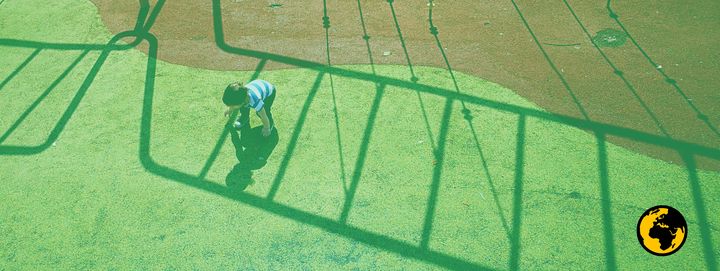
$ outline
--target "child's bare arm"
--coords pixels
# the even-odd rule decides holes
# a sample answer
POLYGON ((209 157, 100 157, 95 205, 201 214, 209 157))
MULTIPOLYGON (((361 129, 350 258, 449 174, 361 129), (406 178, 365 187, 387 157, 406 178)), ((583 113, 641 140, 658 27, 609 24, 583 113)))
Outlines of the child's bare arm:
POLYGON ((263 134, 264 136, 268 136, 270 132, 270 123, 266 113, 265 108, 262 108, 258 113, 259 117, 260 117, 263 124, 263 134))

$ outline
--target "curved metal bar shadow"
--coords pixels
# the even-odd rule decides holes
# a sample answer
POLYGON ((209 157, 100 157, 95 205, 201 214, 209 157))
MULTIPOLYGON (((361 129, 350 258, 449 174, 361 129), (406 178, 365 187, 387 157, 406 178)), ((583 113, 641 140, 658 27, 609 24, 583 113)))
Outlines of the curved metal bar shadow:
MULTIPOLYGON (((221 50, 229 53, 261 59, 265 59, 318 71, 319 75, 315 85, 318 85, 325 72, 337 75, 405 88, 444 97, 449 101, 456 100, 518 115, 521 119, 518 134, 518 144, 516 162, 515 193, 513 207, 513 224, 511 236, 512 241, 510 263, 511 267, 519 267, 520 228, 522 205, 522 186, 524 154, 524 120, 531 117, 605 134, 623 137, 643 142, 680 150, 715 159, 720 159, 720 150, 658 136, 629 129, 575 118, 548 113, 541 111, 493 101, 448 90, 386 77, 332 67, 319 63, 268 53, 233 47, 225 43, 223 30, 220 4, 219 0, 213 0, 214 27, 216 43, 221 50)), ((416 259, 452 269, 491 269, 484 266, 374 233, 272 201, 273 196, 278 190, 283 174, 282 164, 287 164, 292 153, 292 143, 297 137, 306 113, 301 115, 294 133, 275 179, 271 193, 265 198, 245 193, 236 193, 221 185, 155 163, 150 154, 152 103, 154 87, 155 59, 157 52, 157 42, 151 34, 146 37, 151 46, 151 56, 148 60, 148 69, 141 130, 140 159, 143 166, 151 173, 175 181, 259 208, 274 214, 298 221, 407 257, 416 259)), ((317 90, 315 86, 309 94, 305 105, 307 109, 317 90)))
MULTIPOLYGON (((17 72, 34 58, 37 53, 44 49, 63 50, 83 50, 83 58, 89 51, 100 50, 101 53, 66 109, 44 142, 39 145, 33 146, 0 145, 0 155, 31 155, 40 153, 48 149, 58 138, 80 104, 107 59, 112 52, 131 49, 142 43, 141 37, 147 34, 165 1, 159 0, 149 17, 148 13, 150 8, 148 0, 139 0, 141 5, 134 30, 122 32, 112 37, 106 45, 88 44, 49 43, 8 39, 0 39, 0 46, 4 46, 28 48, 36 48, 35 52, 15 71, 17 72), (118 44, 123 38, 134 37, 134 41, 128 44, 118 44)), ((12 133, 49 93, 74 67, 80 59, 78 59, 50 86, 30 107, 2 136, 0 143, 8 138, 12 133)))
MULTIPOLYGON (((140 158, 142 164, 149 172, 168 179, 258 208, 277 215, 323 229, 328 232, 337 234, 408 257, 453 269, 490 269, 490 268, 390 238, 272 201, 273 191, 277 192, 283 173, 282 164, 287 164, 294 148, 292 142, 296 140, 307 112, 301 115, 281 165, 270 194, 265 198, 245 193, 238 193, 227 187, 155 163, 150 154, 152 103, 154 87, 155 61, 157 46, 153 37, 146 38, 151 45, 151 56, 148 60, 148 65, 141 131, 140 158)), ((435 95, 446 97, 448 101, 457 100, 516 114, 520 116, 516 160, 515 192, 513 208, 512 247, 510 261, 510 267, 519 267, 520 228, 521 220, 524 134, 525 118, 532 117, 576 127, 633 139, 644 142, 684 150, 715 159, 720 158, 718 150, 652 135, 633 130, 585 120, 551 114, 540 111, 492 101, 446 90, 418 84, 410 84, 404 81, 379 76, 344 70, 318 63, 261 52, 232 47, 225 43, 220 12, 219 0, 214 0, 213 5, 217 46, 226 52, 263 59, 267 59, 318 71, 318 79, 309 94, 304 107, 306 112, 317 90, 317 86, 325 72, 412 89, 435 95)))
MULTIPOLYGON (((14 44, 38 48, 44 46, 62 48, 69 50, 102 50, 102 54, 94 66, 73 100, 51 135, 59 135, 110 53, 121 48, 132 48, 144 41, 148 42, 150 47, 147 65, 140 134, 139 157, 142 166, 150 172, 159 176, 264 210, 268 212, 294 220, 404 256, 435 264, 444 267, 461 270, 470 269, 481 270, 490 268, 445 254, 429 250, 407 243, 274 202, 268 199, 244 193, 238 193, 233 190, 200 177, 189 175, 158 164, 152 159, 150 149, 152 108, 157 62, 157 39, 143 26, 152 25, 153 20, 148 19, 134 30, 118 34, 104 48, 95 45, 59 44, 51 45, 38 43, 14 41, 0 40, 0 45, 14 44), (116 45, 117 41, 125 37, 135 37, 135 41, 129 45, 116 45), (142 27, 146 32, 138 31, 142 27)), ((219 13, 219 0, 213 0, 213 10, 217 45, 226 52, 249 56, 264 60, 268 59, 288 64, 317 70, 321 75, 325 72, 333 74, 386 84, 444 97, 450 102, 457 100, 519 115, 523 119, 521 123, 523 134, 518 133, 518 142, 516 162, 516 192, 513 214, 513 243, 519 245, 519 227, 521 210, 522 180, 522 152, 524 136, 524 119, 528 116, 575 127, 632 139, 648 143, 676 149, 690 155, 699 155, 720 160, 720 150, 665 138, 620 127, 574 118, 552 114, 541 111, 493 101, 434 87, 381 76, 336 68, 317 63, 266 53, 235 48, 225 43, 222 31, 222 20, 219 13)), ((694 167, 690 165, 689 172, 700 223, 707 220, 694 167)), ((518 250, 517 254, 511 253, 511 266, 517 266, 518 250)), ((703 245, 706 251, 714 247, 708 240, 703 245)), ((147 1, 141 1, 146 15, 148 9, 147 1)), ((150 14, 159 14, 159 9, 150 14)), ((289 159, 288 153, 285 159, 289 159)))
MULTIPOLYGON (((402 241, 397 240, 307 212, 300 210, 272 201, 270 196, 265 198, 241 192, 235 189, 215 183, 200 177, 187 174, 159 164, 154 161, 150 152, 152 113, 157 58, 157 40, 152 34, 148 34, 143 37, 149 44, 149 54, 146 75, 146 83, 143 100, 139 150, 139 156, 141 164, 148 172, 171 180, 258 208, 277 215, 323 229, 328 232, 337 234, 408 257, 430 262, 445 267, 458 270, 492 270, 492 269, 441 253, 425 250, 402 241)), ((315 91, 311 91, 306 101, 305 108, 309 108, 309 103, 313 98, 318 87, 314 87, 315 91)), ((287 163, 292 149, 291 147, 283 159, 283 163, 287 163)), ((319 73, 315 85, 318 86, 322 78, 323 73, 319 73)), ((299 136, 297 127, 291 142, 299 136)), ((303 115, 301 115, 298 126, 302 126, 303 115)))
MULTIPOLYGON (((112 47, 108 46, 103 50, 68 106, 50 133, 47 139, 42 144, 35 146, 7 146, 9 145, 0 146, 0 155, 30 155, 37 154, 46 150, 55 142, 64 129, 95 79, 100 70, 111 53, 113 52, 112 47)), ((107 45, 113 45, 118 42, 123 38, 136 36, 135 32, 122 32, 115 36, 107 45)), ((14 129, 12 128, 2 135, 4 141, 14 129)), ((16 122, 13 127, 20 125, 25 115, 17 122, 16 122)), ((31 105, 31 109, 35 108, 31 105)))

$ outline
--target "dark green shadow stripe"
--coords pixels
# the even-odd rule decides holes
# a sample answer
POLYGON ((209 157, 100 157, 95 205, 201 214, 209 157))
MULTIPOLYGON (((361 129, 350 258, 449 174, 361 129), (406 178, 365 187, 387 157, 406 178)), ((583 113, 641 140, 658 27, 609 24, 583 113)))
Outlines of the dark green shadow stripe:
POLYGON ((608 168, 608 156, 606 146, 606 139, 604 134, 596 134, 598 149, 598 166, 600 181, 601 200, 602 204, 603 225, 605 256, 606 266, 606 270, 616 270, 617 268, 614 246, 614 234, 612 214, 611 199, 608 168))
POLYGON ((42 49, 38 48, 31 53, 13 72, 0 83, 0 91, 16 76, 39 54, 42 49))
POLYGON ((276 195, 280 187, 283 178, 289 164, 290 160, 297 145, 298 140, 308 114, 311 104, 317 93, 324 75, 321 71, 318 75, 311 89, 308 94, 306 101, 304 103, 302 110, 294 127, 293 133, 286 149, 286 153, 281 162, 270 190, 266 198, 268 201, 272 201, 276 195))
POLYGON ((148 0, 138 0, 140 6, 138 12, 138 16, 135 24, 134 31, 134 32, 139 33, 146 32, 148 31, 143 31, 143 25, 147 18, 150 9, 150 5, 148 0))
POLYGON ((521 222, 523 205, 522 207, 523 186, 524 164, 525 131, 526 127, 526 115, 519 115, 518 126, 516 148, 515 171, 513 202, 513 224, 512 228, 510 252, 509 265, 509 270, 519 270, 521 247, 521 222))
MULTIPOLYGON (((69 121, 93 82, 102 67, 112 51, 109 45, 100 55, 93 66, 67 108, 58 121, 45 142, 37 146, 0 146, 0 155, 31 155, 39 153, 50 147, 53 142, 55 142, 69 121)), ((117 43, 121 39, 127 37, 137 37, 134 32, 122 32, 114 37, 108 44, 111 45, 117 43)), ((140 41, 140 39, 136 39, 136 43, 140 41)))
POLYGON ((345 200, 339 220, 341 224, 346 224, 355 195, 362 175, 362 171, 365 163, 373 129, 384 91, 384 85, 380 85, 376 90, 375 97, 371 107, 363 137, 353 173, 350 186, 345 196, 345 200))
POLYGON ((438 147, 434 154, 434 158, 436 162, 434 165, 432 182, 430 186, 430 190, 421 238, 420 247, 425 250, 429 250, 429 243, 432 232, 432 226, 437 206, 437 199, 439 192, 440 184, 444 162, 445 149, 450 120, 452 113, 452 107, 453 101, 447 98, 441 124, 438 141, 438 147))
MULTIPOLYGON (((157 40, 153 35, 147 35, 146 38, 149 44, 148 55, 146 69, 145 88, 143 96, 141 123, 140 131, 139 154, 140 162, 148 171, 152 172, 158 168, 158 166, 152 159, 150 151, 150 147, 152 131, 152 113, 155 87, 155 83, 157 60, 157 51, 158 47, 157 40)), ((187 175, 183 173, 176 172, 176 174, 181 174, 195 180, 198 177, 187 175)))
POLYGON ((95 51, 116 50, 125 50, 133 48, 136 44, 119 45, 113 44, 112 45, 106 44, 86 44, 64 43, 50 43, 34 41, 11 39, 0 39, 0 46, 11 47, 42 49, 62 50, 66 51, 75 50, 91 50, 95 51))
POLYGON ((90 51, 83 51, 51 84, 23 113, 15 122, 0 138, 0 143, 4 142, 22 123, 40 104, 68 75, 77 65, 90 51))
POLYGON ((685 152, 680 152, 687 167, 688 173, 689 183, 692 193, 697 219, 697 224, 699 228, 704 257, 707 270, 718 270, 718 267, 716 257, 720 256, 715 254, 718 252, 713 244, 712 237, 710 230, 711 225, 707 218, 707 213, 702 194, 702 190, 699 183, 700 181, 697 175, 696 163, 693 155, 685 152))
MULTIPOLYGON (((360 0, 357 0, 357 5, 361 26, 363 33, 362 39, 364 40, 366 46, 368 57, 369 62, 371 67, 372 74, 376 76, 377 74, 373 56, 370 43, 370 37, 368 34, 361 3, 360 4, 360 0)), ((362 163, 360 160, 356 161, 356 165, 354 171, 353 179, 358 178, 361 173, 362 167, 364 165, 364 159, 365 154, 362 155, 363 159, 362 163)), ((352 189, 349 187, 345 181, 344 174, 344 168, 343 171, 343 187, 346 197, 350 194, 352 189)), ((376 96, 378 91, 383 91, 385 86, 379 83, 380 82, 375 82, 376 92, 376 96)), ((361 152, 366 152, 368 143, 363 142, 361 148, 361 152)), ((341 222, 342 220, 342 212, 341 214, 341 222)), ((345 219, 347 219, 347 215, 345 215, 345 219)), ((352 183, 349 185, 352 186, 352 183)), ((349 209, 347 212, 349 213, 349 209)))
POLYGON ((148 17, 143 26, 143 32, 145 32, 146 33, 150 31, 156 20, 165 3, 165 0, 158 0, 149 16, 148 17))

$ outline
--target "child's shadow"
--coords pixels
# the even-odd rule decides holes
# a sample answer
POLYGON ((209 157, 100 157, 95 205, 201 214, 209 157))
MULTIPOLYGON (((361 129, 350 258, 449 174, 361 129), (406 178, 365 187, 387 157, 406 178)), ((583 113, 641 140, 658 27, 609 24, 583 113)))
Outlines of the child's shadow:
POLYGON ((245 190, 248 186, 254 182, 252 178, 252 170, 256 170, 265 166, 270 155, 277 145, 279 140, 277 131, 274 129, 268 137, 262 137, 262 125, 254 128, 244 128, 239 132, 233 129, 230 133, 232 142, 235 148, 238 162, 228 174, 225 180, 227 187, 232 189, 241 191, 245 190))

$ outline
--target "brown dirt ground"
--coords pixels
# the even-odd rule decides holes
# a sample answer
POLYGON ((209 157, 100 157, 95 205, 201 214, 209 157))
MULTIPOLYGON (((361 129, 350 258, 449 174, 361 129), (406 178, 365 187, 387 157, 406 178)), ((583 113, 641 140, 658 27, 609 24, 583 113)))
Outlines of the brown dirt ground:
MULTIPOLYGON (((582 115, 558 76, 533 40, 511 0, 436 0, 433 12, 433 19, 453 68, 506 86, 551 112, 582 118, 582 115)), ((720 80, 716 80, 720 70, 720 53, 717 49, 720 38, 720 1, 702 0, 689 4, 684 1, 619 1, 612 4, 621 21, 646 52, 672 78, 691 101, 717 127, 720 123, 720 80)), ((591 120, 634 129, 658 135, 664 135, 632 92, 593 46, 563 2, 518 0, 516 5, 591 120), (553 46, 546 44, 581 44, 577 46, 553 46)), ((223 0, 222 5, 226 42, 233 46, 303 59, 321 63, 325 62, 325 33, 322 27, 323 1, 262 0, 223 0), (274 3, 283 5, 278 8, 270 8, 274 3)), ((159 58, 172 63, 218 70, 254 70, 258 60, 222 52, 214 42, 211 1, 171 0, 166 2, 152 30, 159 40, 159 58)), ((715 148, 720 147, 720 138, 697 115, 687 102, 653 67, 629 40, 623 47, 603 49, 607 56, 624 74, 637 93, 672 138, 715 148)), ((331 23, 330 33, 333 64, 368 64, 357 1, 327 0, 327 8, 331 23)), ((428 28, 428 6, 425 0, 406 0, 393 3, 413 65, 446 67, 428 28)), ((388 1, 360 0, 376 64, 406 64, 388 1), (386 51, 393 52, 389 57, 381 56, 386 51)), ((98 7, 104 22, 112 32, 116 33, 133 28, 139 6, 138 1, 92 0, 98 7)), ((570 4, 591 35, 605 28, 621 29, 608 15, 604 1, 568 0, 570 4)), ((612 142, 647 155, 681 164, 677 151, 619 138, 611 138, 612 142)), ((699 168, 719 170, 720 162, 700 159, 699 168)), ((278 63, 268 63, 266 69, 288 68, 278 63)))

